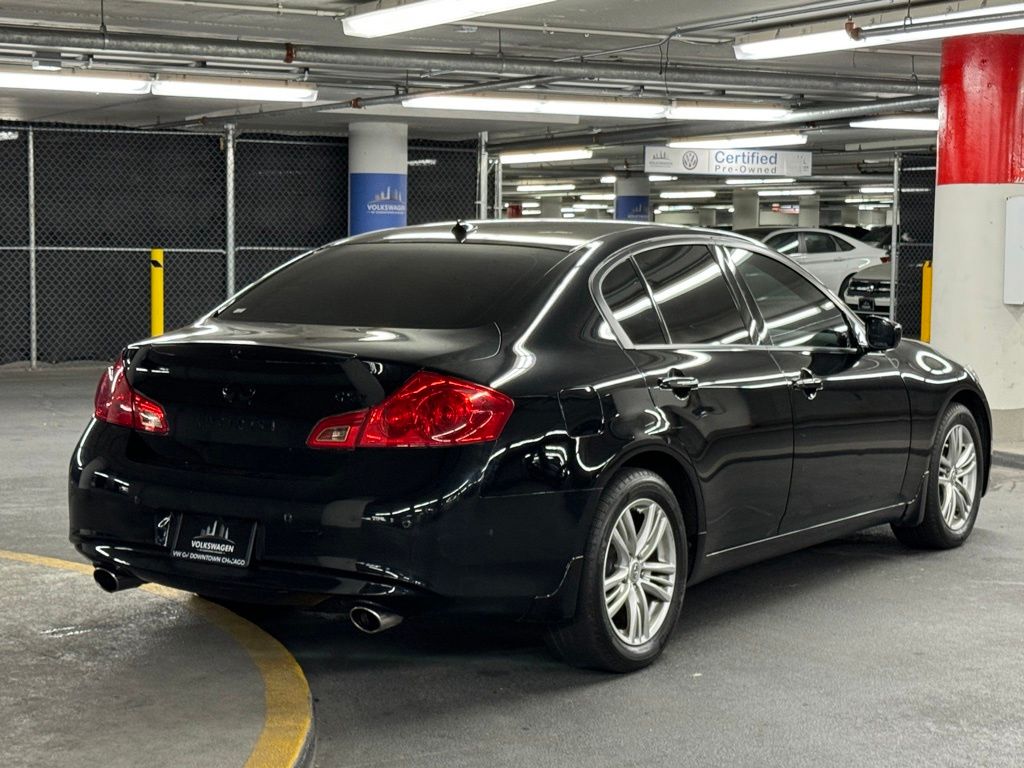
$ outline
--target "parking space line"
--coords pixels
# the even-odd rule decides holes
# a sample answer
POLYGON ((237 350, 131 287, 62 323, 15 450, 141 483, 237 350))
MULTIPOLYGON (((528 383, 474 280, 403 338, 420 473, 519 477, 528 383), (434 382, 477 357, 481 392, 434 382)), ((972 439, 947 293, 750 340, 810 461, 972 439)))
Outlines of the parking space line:
MULTIPOLYGON (((254 624, 224 607, 184 592, 153 584, 144 584, 139 588, 162 598, 179 601, 227 634, 245 650, 261 676, 265 694, 265 715, 263 727, 255 745, 244 764, 244 768, 277 768, 298 766, 310 756, 313 739, 312 701, 307 681, 297 661, 281 643, 254 624)), ((93 569, 89 564, 13 551, 0 550, 0 558, 32 565, 60 569, 91 576, 93 569)))

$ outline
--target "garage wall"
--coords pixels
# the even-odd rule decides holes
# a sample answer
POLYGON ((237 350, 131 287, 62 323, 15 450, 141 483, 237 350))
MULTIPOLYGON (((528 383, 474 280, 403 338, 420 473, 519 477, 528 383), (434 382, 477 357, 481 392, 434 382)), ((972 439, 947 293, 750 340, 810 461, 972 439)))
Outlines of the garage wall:
MULTIPOLYGON (((222 135, 210 134, 8 124, 0 128, 0 225, 0 364, 30 360, 31 312, 28 181, 31 131, 35 194, 37 358, 42 362, 111 359, 126 343, 148 335, 149 249, 165 248, 166 328, 187 324, 226 298, 226 167, 222 135)), ((346 139, 242 134, 236 145, 235 192, 236 287, 240 288, 295 255, 347 234, 348 149, 346 139)), ((409 223, 472 217, 475 212, 477 142, 410 142, 409 223)))

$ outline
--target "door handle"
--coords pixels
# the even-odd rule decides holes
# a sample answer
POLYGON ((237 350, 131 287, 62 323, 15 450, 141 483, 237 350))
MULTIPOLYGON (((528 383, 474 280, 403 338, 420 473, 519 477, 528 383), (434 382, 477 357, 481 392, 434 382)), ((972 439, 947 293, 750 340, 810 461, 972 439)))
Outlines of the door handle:
POLYGON ((800 371, 799 377, 792 381, 792 387, 801 389, 809 400, 813 400, 817 394, 823 387, 823 380, 815 375, 808 369, 805 368, 800 371))
POLYGON ((670 375, 658 381, 658 388, 670 390, 678 396, 684 398, 688 396, 691 390, 696 389, 699 385, 699 380, 695 377, 672 375, 670 371, 670 375))

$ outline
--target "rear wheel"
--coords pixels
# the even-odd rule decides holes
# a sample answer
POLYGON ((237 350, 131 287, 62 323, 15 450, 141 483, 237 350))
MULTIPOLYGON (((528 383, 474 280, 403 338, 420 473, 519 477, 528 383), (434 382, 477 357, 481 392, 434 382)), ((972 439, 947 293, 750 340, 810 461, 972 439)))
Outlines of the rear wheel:
POLYGON ((973 528, 979 508, 985 460, 979 428, 971 412, 963 405, 955 404, 948 409, 941 422, 932 452, 924 517, 921 523, 912 527, 893 526, 894 533, 903 544, 914 548, 947 549, 960 546, 969 536, 973 528))
POLYGON ((588 543, 576 613, 570 622, 548 629, 548 645, 569 664, 617 672, 635 671, 651 663, 663 650, 680 613, 687 573, 687 551, 682 514, 674 494, 662 478, 649 470, 627 469, 616 477, 603 492, 588 543))

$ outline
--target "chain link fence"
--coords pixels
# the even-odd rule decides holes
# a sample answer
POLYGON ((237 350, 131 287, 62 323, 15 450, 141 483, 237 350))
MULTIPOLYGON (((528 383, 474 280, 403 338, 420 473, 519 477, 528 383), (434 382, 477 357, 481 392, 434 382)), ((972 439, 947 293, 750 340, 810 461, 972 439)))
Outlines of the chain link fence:
MULTIPOLYGON (((346 235, 348 224, 348 147, 346 139, 242 134, 235 142, 233 166, 227 160, 227 140, 222 134, 3 124, 0 133, 0 364, 21 361, 109 360, 127 343, 149 333, 149 251, 156 246, 165 250, 165 328, 187 324, 226 298, 229 281, 229 221, 234 225, 234 285, 240 289, 293 256, 346 235), (228 217, 227 185, 233 167, 234 217, 228 217)), ((409 224, 475 216, 478 142, 409 142, 409 224)))
POLYGON ((900 154, 896 157, 892 253, 896 280, 892 306, 893 318, 902 324, 905 335, 914 338, 921 338, 922 266, 933 258, 934 206, 936 179, 936 156, 932 154, 900 154))

